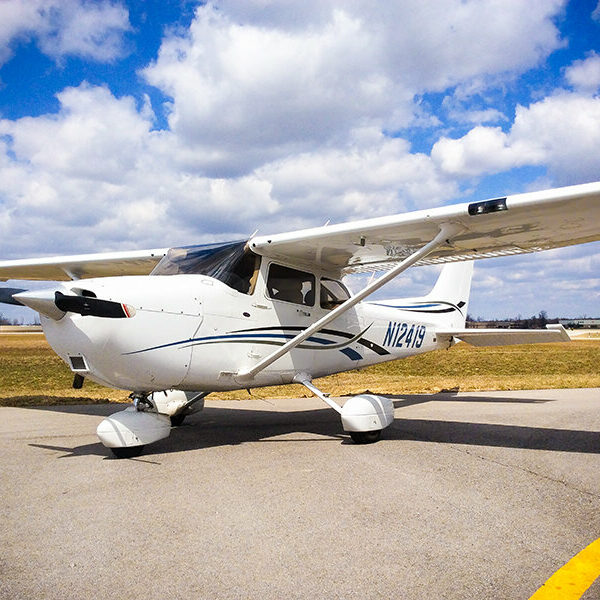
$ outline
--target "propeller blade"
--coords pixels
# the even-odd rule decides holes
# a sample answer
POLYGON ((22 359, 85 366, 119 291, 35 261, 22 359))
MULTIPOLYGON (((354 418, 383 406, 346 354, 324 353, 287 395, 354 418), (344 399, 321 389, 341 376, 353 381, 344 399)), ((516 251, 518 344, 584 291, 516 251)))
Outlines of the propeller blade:
POLYGON ((8 288, 2 287, 0 290, 0 303, 15 305, 22 306, 24 305, 12 296, 15 294, 27 291, 28 290, 17 288, 8 288))
POLYGON ((76 296, 66 295, 56 290, 55 295, 55 304, 58 309, 65 312, 74 312, 86 316, 93 316, 107 318, 127 318, 132 317, 135 313, 134 308, 117 302, 105 300, 87 296, 76 296))

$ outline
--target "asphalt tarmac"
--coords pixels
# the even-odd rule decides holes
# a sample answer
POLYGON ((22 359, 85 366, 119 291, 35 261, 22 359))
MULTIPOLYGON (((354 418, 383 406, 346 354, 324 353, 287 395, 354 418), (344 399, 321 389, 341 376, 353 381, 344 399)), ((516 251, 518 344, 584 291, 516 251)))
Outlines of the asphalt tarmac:
MULTIPOLYGON (((0 597, 4 599, 37 598, 51 599, 280 598, 527 599, 560 567, 600 535, 600 389, 422 395, 395 398, 396 419, 378 444, 355 446, 342 431, 338 415, 315 399, 228 402, 207 400, 205 408, 137 459, 115 460, 94 436, 97 423, 120 407, 113 405, 40 408, 0 408, 0 597)), ((600 579, 596 581, 582 598, 600 599, 600 579)))

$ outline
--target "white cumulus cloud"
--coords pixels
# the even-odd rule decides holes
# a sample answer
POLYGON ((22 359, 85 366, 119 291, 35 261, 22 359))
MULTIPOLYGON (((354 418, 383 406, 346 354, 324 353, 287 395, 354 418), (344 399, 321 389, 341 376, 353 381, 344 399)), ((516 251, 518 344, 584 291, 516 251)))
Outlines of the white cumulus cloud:
POLYGON ((593 52, 584 60, 575 61, 570 67, 565 70, 565 77, 568 83, 573 87, 579 90, 586 91, 592 93, 596 92, 600 86, 600 55, 593 52))
POLYGON ((509 131, 505 132, 499 127, 476 127, 459 139, 442 138, 433 147, 431 157, 447 175, 468 177, 504 171, 515 167, 545 165, 559 184, 577 183, 598 180, 598 164, 597 157, 600 152, 600 98, 585 96, 574 93, 561 92, 527 107, 517 106, 515 119, 509 131))
MULTIPOLYGON (((316 3, 226 2, 199 7, 189 31, 165 37, 157 59, 142 72, 146 80, 169 96, 169 128, 188 144, 198 170, 218 176, 240 175, 276 158, 307 151, 323 145, 346 143, 349 133, 357 127, 373 126, 394 130, 411 124, 416 115, 421 119, 414 95, 468 82, 479 91, 488 84, 488 78, 512 77, 537 64, 563 43, 552 19, 564 4, 563 0, 516 2, 442 0, 434 5, 418 2, 389 2, 373 8, 371 2, 357 1, 316 3)), ((498 112, 480 113, 479 119, 499 118, 498 112)))
POLYGON ((0 66, 12 57, 15 44, 24 40, 35 39, 41 51, 59 62, 63 56, 74 55, 102 62, 110 62, 124 54, 123 34, 131 29, 127 9, 119 2, 108 0, 1 0, 0 5, 0 66))

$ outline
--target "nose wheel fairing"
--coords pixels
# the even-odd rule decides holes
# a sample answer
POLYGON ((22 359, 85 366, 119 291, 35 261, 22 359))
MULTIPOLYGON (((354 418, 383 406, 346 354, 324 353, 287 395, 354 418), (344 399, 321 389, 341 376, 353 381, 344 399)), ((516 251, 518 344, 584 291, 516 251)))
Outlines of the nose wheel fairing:
POLYGON ((169 417, 158 413, 138 410, 134 407, 129 407, 124 410, 116 413, 104 419, 97 427, 97 435, 104 446, 113 449, 137 447, 152 443, 170 436, 171 424, 169 417))

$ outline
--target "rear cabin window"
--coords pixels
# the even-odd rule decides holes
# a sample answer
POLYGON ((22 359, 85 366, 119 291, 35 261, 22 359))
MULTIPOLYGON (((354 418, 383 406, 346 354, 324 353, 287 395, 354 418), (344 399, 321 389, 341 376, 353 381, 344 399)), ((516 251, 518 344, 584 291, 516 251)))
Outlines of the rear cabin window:
POLYGON ((339 281, 326 278, 322 278, 320 281, 320 305, 322 308, 330 310, 341 304, 350 298, 350 294, 347 288, 339 281))
POLYGON ((267 282, 267 291, 270 298, 307 306, 314 306, 315 296, 315 276, 312 274, 276 264, 271 264, 269 270, 267 282))

